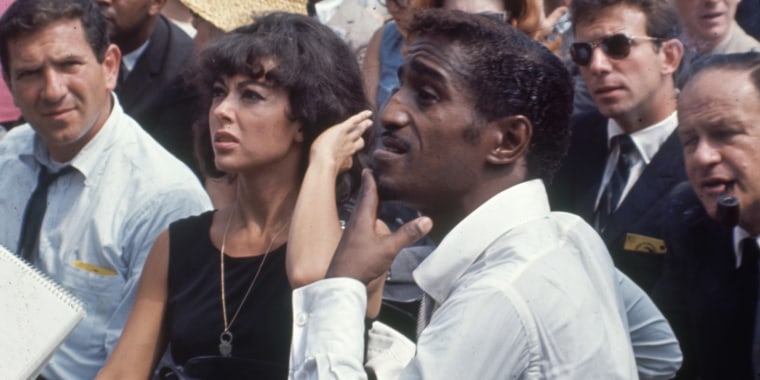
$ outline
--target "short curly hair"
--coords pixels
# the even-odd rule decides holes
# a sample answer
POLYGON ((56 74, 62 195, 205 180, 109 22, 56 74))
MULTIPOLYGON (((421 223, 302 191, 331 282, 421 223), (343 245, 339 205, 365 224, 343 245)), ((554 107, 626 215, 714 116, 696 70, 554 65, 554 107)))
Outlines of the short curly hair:
POLYGON ((429 9, 416 12, 410 27, 410 36, 421 35, 439 37, 462 50, 464 69, 458 72, 465 87, 474 102, 476 114, 487 122, 506 116, 521 115, 529 119, 534 127, 527 159, 530 178, 540 178, 549 183, 566 153, 570 137, 570 118, 573 106, 573 84, 572 79, 564 64, 553 54, 539 43, 505 23, 476 15, 438 9, 429 9))

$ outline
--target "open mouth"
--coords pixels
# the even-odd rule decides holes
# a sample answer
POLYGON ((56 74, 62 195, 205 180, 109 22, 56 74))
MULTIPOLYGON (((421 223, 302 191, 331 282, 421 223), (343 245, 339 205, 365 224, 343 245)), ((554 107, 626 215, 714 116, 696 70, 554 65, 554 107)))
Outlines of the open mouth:
POLYGON ((735 181, 715 178, 716 179, 709 179, 702 181, 701 185, 702 189, 705 194, 717 196, 723 194, 729 194, 733 192, 735 181))
POLYGON ((235 138, 235 137, 228 133, 224 132, 216 132, 214 136, 214 142, 223 143, 235 143, 239 141, 235 138))
POLYGON ((708 20, 707 21, 713 20, 719 18, 723 16, 723 13, 718 12, 716 13, 712 13, 704 14, 700 17, 704 20, 708 20))
POLYGON ((44 116, 50 118, 55 118, 68 113, 69 112, 73 110, 73 108, 67 108, 69 109, 51 110, 43 113, 44 116))
POLYGON ((386 132, 388 131, 382 133, 381 137, 382 149, 395 154, 406 154, 409 150, 409 145, 404 141, 395 136, 390 132, 386 132))
POLYGON ((618 86, 604 86, 596 89, 595 92, 596 95, 605 95, 613 92, 618 90, 622 90, 622 87, 618 86))

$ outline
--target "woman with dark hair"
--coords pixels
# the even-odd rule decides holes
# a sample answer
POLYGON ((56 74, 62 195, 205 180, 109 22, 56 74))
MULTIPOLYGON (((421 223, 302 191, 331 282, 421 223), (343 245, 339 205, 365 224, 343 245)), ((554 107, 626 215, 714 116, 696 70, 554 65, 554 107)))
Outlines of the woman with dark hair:
MULTIPOLYGON (((323 190, 325 182, 305 182, 313 168, 336 167, 327 183, 333 200, 319 205, 325 238, 336 243, 341 233, 337 208, 352 196, 353 179, 361 170, 352 155, 363 146, 362 135, 371 123, 363 93, 359 69, 348 46, 329 28, 306 16, 273 12, 212 42, 200 55, 200 83, 207 102, 209 130, 202 136, 213 149, 214 171, 238 174, 237 201, 228 207, 175 222, 157 239, 145 266, 134 307, 121 338, 98 378, 148 378, 168 344, 173 363, 186 369, 188 375, 204 378, 201 368, 210 369, 212 378, 285 378, 287 374, 291 324, 291 286, 286 271, 286 244, 299 191, 309 192, 323 190), (353 115, 347 121, 327 129, 353 115)), ((335 246, 323 248, 332 252, 335 246)))

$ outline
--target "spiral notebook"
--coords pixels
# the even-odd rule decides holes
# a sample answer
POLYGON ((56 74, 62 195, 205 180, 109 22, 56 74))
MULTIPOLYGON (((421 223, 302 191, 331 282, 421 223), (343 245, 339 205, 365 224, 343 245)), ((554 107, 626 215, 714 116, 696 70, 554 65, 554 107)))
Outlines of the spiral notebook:
POLYGON ((85 313, 82 303, 59 285, 7 249, 0 245, 0 376, 4 379, 27 379, 36 377, 58 347, 84 317, 85 313))

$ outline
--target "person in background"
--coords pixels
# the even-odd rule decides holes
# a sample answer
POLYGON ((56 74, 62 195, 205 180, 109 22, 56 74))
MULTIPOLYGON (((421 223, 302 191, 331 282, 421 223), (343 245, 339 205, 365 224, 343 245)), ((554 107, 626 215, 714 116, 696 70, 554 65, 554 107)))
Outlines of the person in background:
POLYGON ((209 132, 200 136, 214 151, 205 164, 227 173, 237 174, 237 197, 232 205, 175 222, 158 237, 146 264, 134 308, 121 339, 97 379, 147 378, 168 345, 173 362, 191 377, 231 379, 286 379, 291 331, 291 285, 286 269, 286 248, 296 200, 303 184, 308 186, 308 170, 338 163, 331 177, 335 195, 321 221, 339 235, 338 208, 351 196, 359 162, 334 153, 333 147, 349 147, 343 153, 348 157, 361 147, 363 130, 369 127, 367 107, 360 84, 361 74, 350 49, 332 30, 307 16, 275 11, 255 19, 251 25, 238 28, 213 41, 201 53, 199 86, 207 105, 209 132), (316 151, 328 153, 309 156, 316 139, 327 129, 338 142, 322 139, 316 151), (359 113, 333 130, 327 128, 359 113), (357 166, 341 175, 336 174, 353 165, 357 166))
MULTIPOLYGON (((723 54, 738 53, 750 51, 760 51, 760 42, 746 33, 738 23, 735 18, 740 0, 674 0, 679 14, 679 19, 683 32, 681 38, 686 48, 681 66, 676 74, 676 86, 681 88, 689 74, 691 65, 697 58, 715 54, 723 54)), ((760 22, 756 18, 754 22, 760 22)))
POLYGON ((162 10, 162 14, 176 24, 192 38, 196 35, 196 31, 192 24, 193 16, 187 7, 179 0, 167 0, 166 4, 162 10))
POLYGON ((760 40, 760 0, 743 0, 738 4, 736 15, 736 21, 744 30, 756 40, 760 40))
POLYGON ((374 32, 384 24, 384 15, 375 9, 377 6, 373 1, 370 5, 366 0, 317 0, 309 2, 310 16, 317 17, 320 22, 330 27, 349 44, 354 51, 358 62, 363 62, 368 43, 374 32))
MULTIPOLYGON (((4 136, 7 130, 21 123, 21 114, 17 107, 14 104, 12 95, 7 87, 7 83, 4 81, 0 81, 0 140, 4 136)), ((0 0, 0 14, 4 13, 12 1, 10 0, 0 0)))
POLYGON ((125 114, 114 91, 118 74, 120 51, 103 32, 107 22, 92 0, 20 0, 13 3, 0 19, 0 57, 4 77, 27 124, 14 128, 0 143, 0 172, 5 180, 0 181, 0 244, 9 247, 83 301, 87 315, 61 345, 42 371, 42 377, 49 379, 92 379, 115 346, 132 307, 143 265, 154 240, 171 222, 210 209, 210 201, 192 172, 148 135, 132 118, 125 114))
POLYGON ((192 24, 197 32, 194 38, 196 48, 199 52, 210 42, 223 34, 251 23, 255 15, 273 11, 282 11, 300 14, 306 14, 306 0, 277 0, 264 2, 255 0, 177 0, 183 5, 188 8, 192 16, 192 24))
POLYGON ((663 238, 664 219, 667 201, 665 195, 686 178, 677 134, 676 91, 673 75, 679 66, 684 48, 677 38, 679 32, 676 12, 669 0, 573 0, 571 10, 575 41, 570 48, 570 52, 599 110, 574 116, 572 123, 572 142, 550 189, 550 198, 554 209, 578 214, 595 227, 605 241, 616 266, 647 292, 651 292, 661 273, 666 249, 663 238))
POLYGON ((715 54, 725 54, 760 50, 760 42, 746 33, 736 21, 735 17, 740 0, 674 0, 683 32, 683 41, 688 50, 699 56, 715 54))
POLYGON ((748 380, 760 378, 760 318, 758 297, 758 244, 760 240, 760 142, 760 108, 760 52, 714 55, 695 62, 692 73, 678 99, 679 139, 682 145, 688 181, 674 191, 670 212, 667 216, 668 234, 665 272, 653 295, 676 332, 684 352, 684 364, 677 378, 713 380, 726 379, 748 380))
POLYGON ((198 174, 193 154, 192 124, 197 116, 198 104, 197 93, 184 80, 183 75, 193 61, 194 54, 192 40, 187 34, 160 13, 167 0, 93 0, 99 5, 107 21, 107 29, 112 42, 118 46, 122 53, 116 91, 126 113, 132 117, 153 137, 163 146, 198 174))

